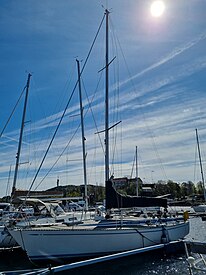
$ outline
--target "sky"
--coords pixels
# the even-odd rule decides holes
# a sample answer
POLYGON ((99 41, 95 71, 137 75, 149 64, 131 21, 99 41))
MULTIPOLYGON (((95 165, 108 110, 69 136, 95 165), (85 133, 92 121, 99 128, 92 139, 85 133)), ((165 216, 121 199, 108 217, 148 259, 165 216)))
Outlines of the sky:
POLYGON ((104 185, 104 132, 97 134, 104 130, 105 88, 105 20, 97 32, 104 17, 105 9, 109 9, 109 60, 113 62, 109 66, 109 126, 121 122, 110 130, 110 175, 117 177, 136 177, 135 152, 137 145, 138 176, 146 183, 172 180, 176 182, 191 181, 195 183, 201 181, 195 128, 198 130, 203 169, 205 165, 206 125, 205 103, 206 99, 206 23, 205 16, 206 0, 164 0, 165 9, 162 15, 158 17, 152 16, 150 9, 153 0, 92 0, 88 1, 82 0, 26 0, 1 0, 0 5, 0 131, 3 130, 16 104, 16 108, 0 139, 0 198, 11 193, 25 93, 17 103, 27 81, 28 73, 32 74, 30 85, 16 189, 44 190, 55 186, 58 178, 60 185, 75 184, 84 184, 83 171, 81 130, 80 121, 79 92, 77 84, 77 58, 83 71, 81 77, 82 97, 86 153, 87 184, 104 185), (65 115, 59 125, 63 111, 65 115), (57 125, 58 130, 53 138, 57 125), (94 46, 92 47, 96 35, 94 46))

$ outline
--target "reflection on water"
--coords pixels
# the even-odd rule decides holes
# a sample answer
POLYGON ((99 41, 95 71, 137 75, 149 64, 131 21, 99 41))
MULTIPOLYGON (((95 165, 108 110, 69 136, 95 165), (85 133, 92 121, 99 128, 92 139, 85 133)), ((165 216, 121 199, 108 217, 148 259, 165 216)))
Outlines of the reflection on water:
POLYGON ((166 257, 162 254, 158 255, 154 255, 150 255, 146 254, 143 256, 134 256, 120 260, 102 264, 84 269, 80 269, 69 273, 61 273, 66 274, 78 275, 82 272, 87 275, 118 275, 122 274, 127 275, 144 275, 159 274, 163 275, 167 274, 169 275, 180 274, 188 274, 187 264, 183 257, 177 256, 179 257, 166 257), (182 270, 183 265, 185 270, 183 272, 182 270))
MULTIPOLYGON (((185 256, 184 252, 167 256, 161 251, 154 251, 156 252, 149 253, 142 255, 131 256, 123 259, 119 259, 111 262, 102 263, 97 265, 93 265, 89 267, 79 269, 65 272, 60 274, 67 274, 78 275, 82 273, 85 275, 126 275, 149 275, 153 274, 164 275, 176 275, 174 274, 188 275, 189 273, 188 265, 185 256)), ((22 269, 37 268, 27 260, 26 256, 23 252, 19 251, 17 252, 7 252, 5 253, 1 252, 0 257, 0 271, 7 270, 22 269)), ((190 218, 190 233, 186 239, 199 241, 206 242, 206 221, 202 222, 201 218, 190 218)), ((194 275, 202 275, 197 272, 193 272, 194 275)))
POLYGON ((16 249, 12 250, 2 249, 4 250, 0 250, 0 271, 12 270, 21 269, 25 269, 34 268, 34 265, 28 260, 26 254, 20 249, 16 249))

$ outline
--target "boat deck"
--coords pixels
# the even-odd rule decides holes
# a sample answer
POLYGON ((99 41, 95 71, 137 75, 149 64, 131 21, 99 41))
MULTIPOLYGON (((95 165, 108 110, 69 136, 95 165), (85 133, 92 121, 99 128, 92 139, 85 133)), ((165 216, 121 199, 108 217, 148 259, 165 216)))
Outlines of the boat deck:
MULTIPOLYGON (((38 226, 30 227, 29 226, 28 229, 29 230, 35 231, 40 230, 45 230, 49 231, 54 230, 63 230, 67 231, 72 230, 109 230, 121 228, 121 229, 128 230, 135 229, 135 230, 143 228, 154 228, 154 227, 174 225, 174 221, 162 222, 141 222, 141 218, 140 220, 138 220, 134 218, 134 220, 130 219, 129 222, 127 219, 119 220, 106 220, 102 222, 93 220, 87 220, 81 223, 68 224, 62 223, 56 223, 47 225, 43 225, 39 224, 38 226)), ((19 226, 15 228, 19 229, 19 226)), ((27 228, 24 228, 25 231, 27 228)))

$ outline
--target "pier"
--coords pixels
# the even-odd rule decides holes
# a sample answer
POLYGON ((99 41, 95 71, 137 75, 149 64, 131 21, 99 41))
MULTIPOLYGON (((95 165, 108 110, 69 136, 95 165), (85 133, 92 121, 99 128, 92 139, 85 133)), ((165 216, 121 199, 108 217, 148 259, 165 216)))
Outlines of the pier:
POLYGON ((33 275, 38 274, 40 275, 53 274, 65 271, 72 270, 79 268, 84 267, 91 265, 98 264, 104 262, 111 261, 122 258, 127 257, 134 255, 145 253, 157 250, 163 250, 167 253, 171 253, 176 251, 178 250, 182 250, 184 249, 184 245, 183 241, 175 241, 164 244, 160 244, 142 248, 122 252, 104 256, 85 260, 58 266, 50 267, 45 268, 24 270, 10 271, 1 272, 0 275, 20 275, 18 274, 27 275, 33 275))

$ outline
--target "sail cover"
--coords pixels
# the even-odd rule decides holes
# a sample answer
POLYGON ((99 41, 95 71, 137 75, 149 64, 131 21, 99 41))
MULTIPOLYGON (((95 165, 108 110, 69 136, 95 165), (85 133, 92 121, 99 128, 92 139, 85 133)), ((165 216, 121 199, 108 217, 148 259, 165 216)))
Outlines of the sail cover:
POLYGON ((156 206, 167 207, 167 200, 162 198, 146 197, 129 196, 125 196, 117 192, 114 188, 111 180, 110 180, 106 182, 106 209, 117 208, 121 208, 140 207, 149 207, 156 206))

